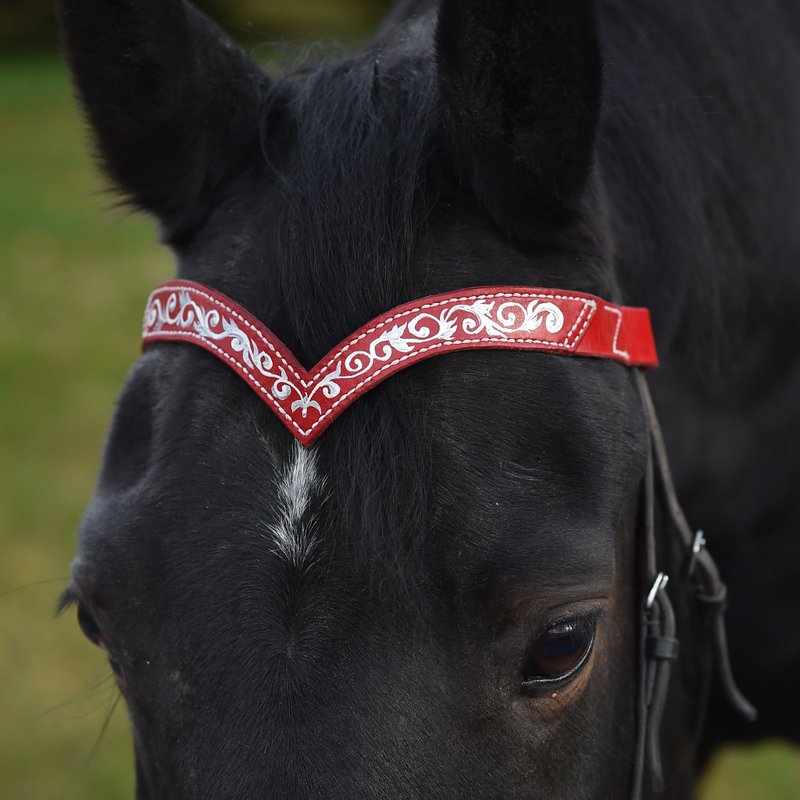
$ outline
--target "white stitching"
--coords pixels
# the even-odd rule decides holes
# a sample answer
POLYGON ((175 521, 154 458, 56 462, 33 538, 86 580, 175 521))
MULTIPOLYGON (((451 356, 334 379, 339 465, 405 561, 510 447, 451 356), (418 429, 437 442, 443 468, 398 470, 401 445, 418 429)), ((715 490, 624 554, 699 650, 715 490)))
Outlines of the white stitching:
MULTIPOLYGON (((316 382, 316 377, 323 375, 332 364, 339 360, 350 349, 361 340, 402 317, 453 303, 500 298, 551 299, 577 301, 583 303, 583 307, 572 327, 564 339, 566 345, 569 341, 588 309, 595 310, 596 304, 593 300, 579 296, 550 293, 498 293, 470 295, 419 305, 383 320, 344 345, 333 353, 324 366, 313 374, 306 372, 311 378, 307 383, 291 364, 285 358, 281 352, 270 343, 256 327, 232 308, 214 297, 192 286, 168 286, 163 289, 159 289, 151 294, 147 305, 157 292, 173 292, 181 290, 194 293, 212 302, 237 318, 255 333, 259 338, 280 360, 292 373, 295 378, 307 388, 316 382)), ((588 319, 577 336, 582 336, 589 321, 588 319)))
POLYGON ((321 368, 314 374, 314 378, 323 375, 333 363, 340 359, 346 351, 366 337, 395 321, 408 315, 451 304, 485 299, 506 298, 574 300, 584 303, 584 308, 575 324, 568 334, 565 341, 568 341, 587 306, 596 307, 594 301, 582 297, 549 293, 492 293, 451 298, 433 303, 426 303, 391 316, 365 331, 354 339, 348 342, 335 352, 321 368))
POLYGON ((623 320, 623 313, 618 309, 604 304, 604 310, 611 312, 617 316, 617 322, 612 343, 612 349, 614 353, 622 357, 627 361, 630 361, 630 354, 626 351, 618 349, 618 339, 623 320))
POLYGON ((196 339, 214 350, 241 370, 254 383, 273 405, 277 411, 294 425, 299 432, 304 433, 302 429, 297 425, 289 414, 279 405, 277 400, 273 397, 268 389, 262 385, 260 381, 250 372, 244 364, 231 356, 213 342, 198 334, 185 331, 162 331, 145 334, 144 339, 152 339, 157 341, 163 337, 171 336, 172 337, 189 338, 196 339))
MULTIPOLYGON (((574 350, 580 342, 596 310, 596 301, 584 297, 551 293, 494 293, 462 296, 420 305, 394 315, 373 326, 338 349, 318 371, 310 375, 308 381, 304 380, 274 345, 254 326, 244 317, 229 306, 212 296, 196 288, 179 284, 158 289, 151 294, 148 300, 148 307, 156 294, 183 291, 196 294, 210 301, 245 324, 279 359, 306 390, 314 387, 320 377, 354 345, 392 322, 409 315, 454 303, 499 298, 552 299, 582 302, 583 306, 574 323, 563 342, 503 337, 485 337, 478 339, 451 340, 430 345, 395 359, 369 375, 332 404, 308 429, 301 428, 272 395, 242 362, 231 356, 218 346, 201 335, 185 331, 155 331, 147 333, 147 325, 143 325, 143 339, 170 337, 196 339, 212 349, 241 370, 269 401, 273 408, 303 436, 308 436, 343 403, 365 386, 373 382, 386 371, 399 364, 436 349, 445 349, 468 344, 489 343, 532 344, 548 347, 574 350), (573 343, 569 342, 582 320, 583 324, 573 343)), ((616 349, 617 339, 615 334, 613 347, 615 353, 629 360, 629 354, 616 349)), ((618 334, 623 315, 616 308, 604 307, 619 314, 618 334)))
POLYGON ((385 371, 398 364, 416 357, 431 350, 451 347, 464 344, 474 344, 482 342, 500 343, 498 342, 533 344, 557 348, 570 349, 570 346, 564 343, 530 339, 489 337, 478 339, 453 340, 434 344, 398 358, 380 368, 360 382, 335 402, 331 406, 304 434, 305 435, 311 432, 342 403, 361 388, 374 380, 385 371))
POLYGON ((583 315, 591 308, 591 313, 588 314, 583 326, 577 335, 573 349, 579 344, 596 310, 596 302, 589 300, 584 300, 584 305, 572 328, 565 339, 565 344, 568 344, 570 338, 582 319, 583 315))
POLYGON ((197 334, 183 331, 160 331, 144 335, 146 339, 158 339, 165 336, 186 337, 197 339, 217 351, 229 361, 240 368, 259 388, 287 420, 304 436, 309 434, 340 405, 356 392, 392 367, 435 349, 444 349, 467 344, 487 343, 533 344, 555 348, 570 349, 570 345, 560 342, 552 342, 536 339, 525 339, 501 337, 485 337, 478 339, 451 340, 430 345, 400 357, 384 365, 361 381, 332 404, 328 410, 321 414, 316 422, 307 429, 301 428, 294 420, 278 403, 269 392, 249 371, 242 363, 231 356, 212 342, 197 334))
POLYGON ((190 286, 186 287, 178 285, 172 288, 168 287, 164 290, 169 292, 184 291, 194 293, 212 302, 239 320, 255 333, 264 344, 272 351, 299 382, 306 386, 306 383, 293 366, 286 360, 285 356, 266 339, 262 333, 249 320, 221 301, 206 293, 200 290, 190 286))

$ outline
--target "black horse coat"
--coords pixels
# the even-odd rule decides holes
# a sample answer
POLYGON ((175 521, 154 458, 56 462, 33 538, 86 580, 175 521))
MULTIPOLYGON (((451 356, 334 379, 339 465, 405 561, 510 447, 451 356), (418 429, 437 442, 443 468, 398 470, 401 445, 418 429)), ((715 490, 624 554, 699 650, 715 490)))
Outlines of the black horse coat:
MULTIPOLYGON (((308 366, 373 315, 426 294, 477 285, 511 284, 568 288, 651 308, 663 367, 650 377, 688 517, 705 531, 730 586, 729 626, 734 668, 761 715, 749 728, 727 717, 713 695, 706 716, 701 624, 681 588, 683 557, 659 530, 684 644, 662 732, 669 798, 686 798, 705 755, 724 739, 777 736, 800 740, 798 600, 800 569, 798 301, 800 296, 800 8, 794 0, 732 0, 728 3, 450 0, 402 4, 364 51, 271 78, 184 0, 59 0, 67 54, 106 169, 133 204, 157 217, 183 277, 206 283, 233 297, 270 326, 308 366)), ((621 798, 629 791, 635 722, 641 501, 648 435, 633 376, 620 365, 519 353, 467 353, 437 358, 394 377, 350 408, 311 450, 303 450, 234 375, 197 348, 168 344, 151 348, 130 373, 111 431, 98 488, 84 520, 70 591, 86 634, 108 651, 134 725, 139 798, 621 798)))

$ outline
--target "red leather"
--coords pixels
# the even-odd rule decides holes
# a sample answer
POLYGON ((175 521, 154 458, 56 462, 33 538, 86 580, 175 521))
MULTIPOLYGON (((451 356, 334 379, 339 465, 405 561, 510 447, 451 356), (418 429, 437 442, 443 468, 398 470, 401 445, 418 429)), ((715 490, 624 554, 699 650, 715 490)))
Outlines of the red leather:
POLYGON ((183 341, 202 347, 217 356, 253 388, 302 444, 309 446, 348 407, 364 393, 393 374, 420 361, 451 350, 484 349, 513 349, 613 359, 629 366, 651 368, 658 364, 648 310, 617 306, 589 294, 550 289, 499 286, 470 289, 428 297, 396 307, 366 324, 335 348, 311 370, 304 369, 290 351, 268 328, 228 297, 208 287, 188 281, 174 281, 158 287, 149 297, 143 328, 143 348, 155 341, 183 341))

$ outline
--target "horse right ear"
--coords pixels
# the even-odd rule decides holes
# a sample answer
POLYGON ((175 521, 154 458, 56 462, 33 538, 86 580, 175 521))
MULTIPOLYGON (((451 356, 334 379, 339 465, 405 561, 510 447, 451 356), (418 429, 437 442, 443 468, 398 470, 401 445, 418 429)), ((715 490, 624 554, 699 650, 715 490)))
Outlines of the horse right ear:
POLYGON ((577 208, 591 171, 601 98, 602 69, 593 0, 442 0, 436 37, 440 88, 458 145, 460 162, 472 163, 471 179, 480 198, 492 196, 506 207, 500 213, 522 213, 532 204, 551 216, 564 217, 577 208))
POLYGON ((60 20, 69 62, 79 95, 94 132, 101 157, 109 174, 136 205, 161 219, 167 239, 185 234, 202 218, 223 182, 257 148, 259 135, 258 112, 266 77, 212 22, 184 0, 59 0, 60 20))

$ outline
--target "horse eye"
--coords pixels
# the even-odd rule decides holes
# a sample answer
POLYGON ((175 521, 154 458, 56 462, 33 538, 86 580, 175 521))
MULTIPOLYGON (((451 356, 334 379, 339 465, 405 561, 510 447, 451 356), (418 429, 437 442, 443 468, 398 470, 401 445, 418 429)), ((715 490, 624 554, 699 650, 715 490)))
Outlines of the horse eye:
POLYGON ((530 690, 544 689, 565 681, 577 674, 588 659, 595 637, 596 621, 594 617, 583 617, 565 621, 550 627, 537 637, 529 648, 523 669, 523 687, 530 690))
POLYGON ((101 633, 98 625, 83 605, 84 604, 78 603, 77 614, 78 623, 83 633, 90 642, 99 647, 106 648, 105 640, 101 633))
POLYGON ((118 679, 122 680, 122 673, 118 662, 111 656, 107 643, 94 619, 82 604, 78 602, 77 615, 78 622, 82 632, 91 643, 106 651, 108 658, 108 663, 118 679))

